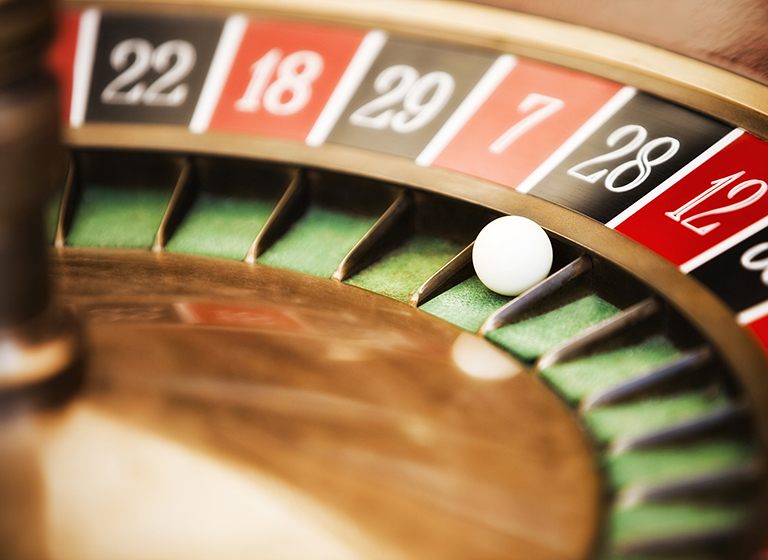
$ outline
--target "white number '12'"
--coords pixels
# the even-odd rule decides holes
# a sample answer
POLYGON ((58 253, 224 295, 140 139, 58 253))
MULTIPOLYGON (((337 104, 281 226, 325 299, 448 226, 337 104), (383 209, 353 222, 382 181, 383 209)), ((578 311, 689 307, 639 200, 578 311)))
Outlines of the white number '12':
POLYGON ((167 41, 155 48, 147 40, 134 38, 119 42, 110 54, 110 63, 113 69, 121 73, 105 87, 101 94, 101 101, 106 104, 137 105, 141 103, 152 106, 180 106, 186 100, 188 93, 188 85, 181 82, 193 68, 196 61, 196 51, 189 42, 180 40, 167 41), (151 69, 162 74, 148 86, 141 78, 151 69), (121 91, 132 84, 134 85, 128 91, 121 91), (127 64, 133 55, 133 64, 127 64), (164 91, 173 87, 169 93, 164 91), (170 64, 175 57, 175 63, 170 64))
POLYGON ((257 112, 261 106, 269 113, 280 116, 295 114, 306 106, 312 95, 312 84, 320 75, 324 68, 324 60, 317 52, 305 50, 292 53, 284 58, 280 49, 273 48, 251 66, 252 77, 242 97, 235 102, 235 109, 244 112, 257 112), (276 70, 277 79, 269 84, 276 70))
POLYGON ((750 180, 744 181, 733 187, 727 194, 728 199, 732 199, 745 189, 756 186, 757 190, 743 200, 724 206, 697 214, 681 221, 683 215, 745 174, 745 170, 730 176, 713 181, 711 187, 673 212, 664 213, 668 217, 678 222, 700 235, 705 235, 719 226, 721 222, 715 222, 700 226, 693 225, 692 221, 708 216, 730 213, 748 206, 756 202, 768 191, 768 185, 762 180, 750 180))

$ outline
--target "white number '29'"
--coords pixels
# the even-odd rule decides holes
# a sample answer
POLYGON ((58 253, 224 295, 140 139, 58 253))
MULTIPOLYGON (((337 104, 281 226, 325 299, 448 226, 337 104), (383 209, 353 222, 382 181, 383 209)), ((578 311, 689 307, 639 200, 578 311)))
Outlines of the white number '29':
POLYGON ((431 72, 420 77, 417 70, 407 65, 395 65, 384 70, 377 77, 374 83, 374 90, 381 95, 356 110, 349 118, 350 123, 357 126, 381 130, 389 128, 399 133, 413 132, 428 124, 444 107, 454 91, 455 81, 450 74, 440 71, 431 72), (401 103, 403 108, 399 112, 393 107, 401 103))

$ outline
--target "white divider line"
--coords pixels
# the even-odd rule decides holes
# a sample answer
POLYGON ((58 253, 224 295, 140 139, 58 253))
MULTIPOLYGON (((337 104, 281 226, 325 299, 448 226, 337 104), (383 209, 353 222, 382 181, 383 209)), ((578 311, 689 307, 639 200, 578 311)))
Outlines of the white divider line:
POLYGON ((427 166, 431 165, 469 120, 484 103, 517 64, 517 60, 514 56, 506 54, 497 58, 489 69, 468 95, 414 161, 421 166, 427 166))
POLYGON ((686 274, 719 255, 768 226, 768 216, 767 216, 758 221, 707 250, 679 266, 679 269, 686 274))
POLYGON ((768 315, 768 301, 766 301, 742 311, 736 315, 737 323, 743 326, 750 324, 768 315))
POLYGON ((654 189, 615 217, 607 222, 606 226, 613 229, 667 190, 674 184, 694 170, 742 135, 744 131, 738 128, 731 131, 693 160, 687 164, 654 189))
POLYGON ((69 121, 71 127, 78 128, 84 125, 87 108, 92 76, 92 72, 100 23, 101 13, 96 9, 91 8, 83 12, 80 18, 73 70, 73 82, 69 121))
POLYGON ((233 64, 248 26, 248 20, 246 16, 238 14, 229 17, 225 23, 196 107, 190 122, 189 128, 192 133, 199 134, 206 132, 218 104, 222 92, 230 73, 233 64))
POLYGON ((632 99, 636 93, 636 88, 627 86, 621 89, 544 162, 530 175, 517 186, 518 192, 527 193, 555 168, 612 116, 632 99))
POLYGON ((307 145, 316 147, 322 145, 325 141, 352 97, 388 39, 386 33, 377 30, 369 32, 364 38, 339 82, 317 120, 314 124, 305 141, 307 145))

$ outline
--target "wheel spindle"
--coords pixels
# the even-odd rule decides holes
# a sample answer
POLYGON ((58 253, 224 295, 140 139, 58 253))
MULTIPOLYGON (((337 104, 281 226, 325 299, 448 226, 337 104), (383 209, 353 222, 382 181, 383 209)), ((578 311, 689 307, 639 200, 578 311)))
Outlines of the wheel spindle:
POLYGON ((0 406, 20 396, 62 396, 62 374, 70 370, 77 359, 79 344, 74 322, 50 302, 46 260, 46 245, 43 210, 61 172, 63 159, 59 139, 56 86, 44 69, 43 58, 52 33, 53 9, 48 0, 0 0, 0 406))

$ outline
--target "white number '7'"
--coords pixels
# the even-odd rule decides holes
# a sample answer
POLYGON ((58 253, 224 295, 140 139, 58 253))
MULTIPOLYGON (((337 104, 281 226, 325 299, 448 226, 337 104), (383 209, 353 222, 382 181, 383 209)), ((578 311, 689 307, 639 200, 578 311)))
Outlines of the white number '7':
POLYGON ((539 108, 516 123, 492 143, 489 149, 492 153, 498 154, 502 152, 507 148, 517 139, 529 130, 564 107, 564 101, 537 93, 531 93, 521 102, 517 109, 520 113, 526 113, 538 106, 539 108))

